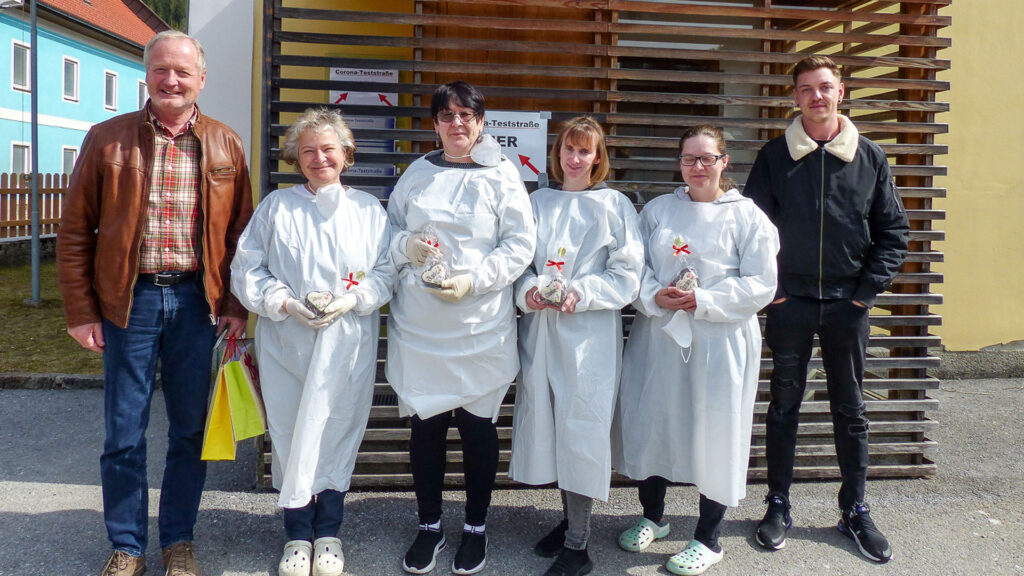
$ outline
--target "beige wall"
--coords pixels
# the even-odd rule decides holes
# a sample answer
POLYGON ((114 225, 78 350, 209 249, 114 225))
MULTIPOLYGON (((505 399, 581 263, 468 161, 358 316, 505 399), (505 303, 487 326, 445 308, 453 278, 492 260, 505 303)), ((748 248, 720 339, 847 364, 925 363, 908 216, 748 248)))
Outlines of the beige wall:
POLYGON ((951 69, 938 77, 951 83, 951 91, 938 96, 951 104, 950 112, 939 116, 939 121, 949 124, 949 133, 936 139, 949 145, 949 155, 935 159, 948 165, 948 176, 936 179, 936 186, 948 188, 947 198, 935 201, 935 207, 946 211, 946 221, 934 223, 946 230, 946 241, 937 246, 945 255, 945 262, 934 267, 945 276, 945 283, 934 288, 945 295, 944 303, 933 310, 943 316, 943 325, 935 329, 948 350, 974 350, 1015 342, 1024 345, 1024 184, 1024 94, 1020 60, 1024 50, 1024 39, 1017 17, 1024 13, 1024 4, 1019 0, 986 0, 982 11, 975 1, 960 0, 942 9, 941 13, 952 17, 952 27, 942 33, 952 37, 953 47, 940 52, 940 57, 952 60, 951 69))

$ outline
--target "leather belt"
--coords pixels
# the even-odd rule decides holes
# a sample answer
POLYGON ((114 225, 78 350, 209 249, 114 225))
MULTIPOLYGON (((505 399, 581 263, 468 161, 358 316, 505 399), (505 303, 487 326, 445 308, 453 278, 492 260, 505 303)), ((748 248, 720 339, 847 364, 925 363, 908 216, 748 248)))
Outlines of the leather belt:
POLYGON ((175 271, 173 272, 163 272, 151 274, 140 273, 138 276, 139 281, 150 283, 160 287, 169 287, 184 282, 194 280, 197 276, 196 271, 175 271))

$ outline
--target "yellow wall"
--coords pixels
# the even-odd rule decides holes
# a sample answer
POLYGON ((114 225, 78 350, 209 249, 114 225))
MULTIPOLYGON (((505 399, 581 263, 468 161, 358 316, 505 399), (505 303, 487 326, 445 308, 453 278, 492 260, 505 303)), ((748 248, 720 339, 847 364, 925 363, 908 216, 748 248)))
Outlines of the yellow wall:
POLYGON ((977 2, 960 0, 942 9, 941 13, 952 17, 952 27, 943 31, 953 39, 952 48, 939 52, 940 57, 951 60, 951 69, 938 77, 951 83, 951 91, 938 96, 952 105, 949 113, 939 115, 939 121, 949 124, 949 134, 936 139, 949 145, 949 154, 935 161, 948 163, 948 177, 936 178, 936 185, 948 189, 947 198, 935 201, 935 206, 946 211, 946 221, 934 223, 946 230, 946 241, 937 245, 945 254, 945 262, 933 267, 945 275, 944 284, 933 288, 945 294, 944 304, 933 309, 943 316, 943 326, 935 328, 947 350, 972 350, 1024 340, 1024 126, 1021 85, 1024 80, 1019 63, 1024 50, 1024 37, 1016 17, 1024 13, 1021 0, 986 0, 984 10, 978 10, 977 2))

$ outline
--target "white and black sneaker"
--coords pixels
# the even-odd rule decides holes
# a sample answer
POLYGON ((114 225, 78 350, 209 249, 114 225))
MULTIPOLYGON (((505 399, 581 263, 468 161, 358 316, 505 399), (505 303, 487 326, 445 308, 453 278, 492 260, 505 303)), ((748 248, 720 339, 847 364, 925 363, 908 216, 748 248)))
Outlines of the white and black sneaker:
POLYGON ((486 566, 487 537, 485 532, 464 531, 460 545, 452 564, 452 573, 460 575, 466 575, 478 573, 486 566))
POLYGON ((870 516, 870 508, 864 503, 852 506, 843 511, 838 526, 839 531, 856 542, 862 555, 871 560, 880 563, 886 563, 891 559, 892 555, 890 544, 884 536, 875 525, 870 516))
POLYGON ((412 574, 423 574, 431 572, 435 568, 437 554, 445 548, 446 542, 444 534, 440 527, 434 528, 426 524, 420 524, 416 538, 406 553, 403 564, 403 570, 412 574))
POLYGON ((790 504, 787 497, 778 493, 769 493, 764 500, 767 505, 766 513, 758 525, 755 534, 755 538, 759 545, 770 550, 779 550, 785 547, 787 530, 792 527, 792 519, 790 515, 790 504))

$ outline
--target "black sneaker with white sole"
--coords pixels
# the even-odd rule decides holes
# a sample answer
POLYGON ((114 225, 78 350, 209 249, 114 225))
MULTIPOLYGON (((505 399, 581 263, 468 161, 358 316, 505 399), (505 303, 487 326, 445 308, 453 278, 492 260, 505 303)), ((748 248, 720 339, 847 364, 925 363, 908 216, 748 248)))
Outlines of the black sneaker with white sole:
POLYGON ((765 502, 768 506, 765 515, 758 525, 755 535, 756 541, 763 547, 770 550, 778 550, 785 547, 787 530, 792 527, 792 520, 790 514, 790 505, 787 497, 779 493, 770 493, 765 497, 765 502))
POLYGON ((435 568, 437 554, 445 548, 446 542, 444 534, 440 528, 436 530, 429 528, 424 524, 420 524, 416 538, 406 553, 403 564, 403 569, 407 572, 413 574, 426 574, 435 568))
POLYGON ((892 552, 889 542, 875 525, 870 516, 870 508, 864 503, 853 506, 843 511, 838 526, 839 531, 855 541, 862 555, 875 562, 886 563, 892 558, 892 552))
POLYGON ((460 545, 452 564, 452 573, 460 575, 465 575, 474 574, 481 571, 486 566, 486 558, 487 540, 486 533, 481 533, 464 531, 460 545))

